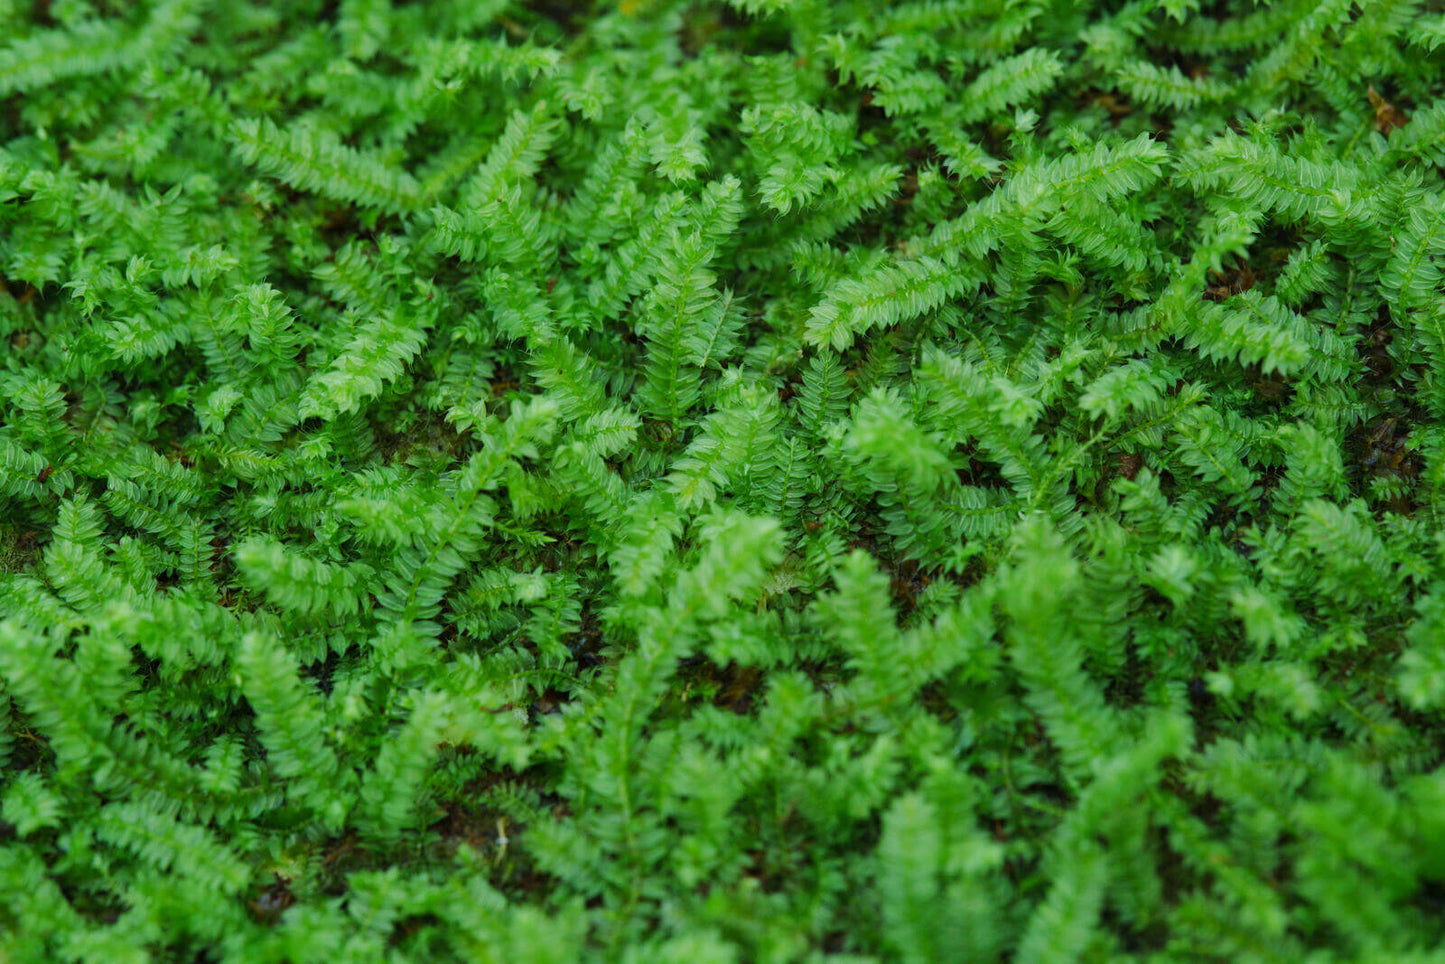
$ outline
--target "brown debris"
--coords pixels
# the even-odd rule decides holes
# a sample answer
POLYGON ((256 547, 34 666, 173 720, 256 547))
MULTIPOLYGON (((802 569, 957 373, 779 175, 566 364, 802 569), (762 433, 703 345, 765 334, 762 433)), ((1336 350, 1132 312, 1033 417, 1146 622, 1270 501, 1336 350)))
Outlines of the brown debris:
POLYGON ((247 902, 253 918, 258 924, 274 925, 285 910, 296 903, 296 898, 289 888, 290 879, 276 874, 274 883, 254 899, 247 902))
POLYGON ((1371 85, 1366 89, 1369 102, 1374 110, 1374 122, 1376 130, 1382 134, 1388 135, 1391 130, 1404 127, 1408 122, 1409 118, 1408 114, 1397 108, 1393 104, 1385 100, 1371 85))
POLYGON ((1249 264, 1238 261, 1233 269, 1223 272, 1211 268, 1208 273, 1215 279, 1216 283, 1207 287, 1203 296, 1207 300, 1222 301, 1251 288, 1258 282, 1259 276, 1249 264))

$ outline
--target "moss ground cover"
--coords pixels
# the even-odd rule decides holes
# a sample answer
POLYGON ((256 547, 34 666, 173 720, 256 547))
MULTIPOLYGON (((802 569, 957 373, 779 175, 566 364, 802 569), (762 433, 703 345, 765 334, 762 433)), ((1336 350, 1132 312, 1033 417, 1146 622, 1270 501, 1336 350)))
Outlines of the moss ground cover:
POLYGON ((0 0, 0 962, 622 961, 653 962, 1445 961, 1445 290, 1445 4, 1423 0, 917 0, 593 0, 149 0, 0 0))

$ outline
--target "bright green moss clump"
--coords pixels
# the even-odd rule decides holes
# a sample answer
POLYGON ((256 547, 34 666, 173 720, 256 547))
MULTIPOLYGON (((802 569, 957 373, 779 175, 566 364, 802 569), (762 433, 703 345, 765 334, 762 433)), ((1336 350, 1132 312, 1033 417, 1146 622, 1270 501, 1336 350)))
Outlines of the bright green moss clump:
POLYGON ((339 0, 0 0, 0 962, 424 962, 1445 962, 1445 302, 1445 4, 1424 1, 706 0, 339 0))

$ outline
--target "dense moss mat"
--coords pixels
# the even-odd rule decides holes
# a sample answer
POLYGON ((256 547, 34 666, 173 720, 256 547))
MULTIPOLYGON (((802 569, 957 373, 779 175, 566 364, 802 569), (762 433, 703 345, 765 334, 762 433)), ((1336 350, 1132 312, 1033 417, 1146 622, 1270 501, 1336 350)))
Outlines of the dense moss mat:
POLYGON ((0 962, 665 961, 684 962, 1445 961, 1445 537, 1445 198, 1445 5, 1437 2, 941 0, 517 2, 513 0, 0 0, 0 962))

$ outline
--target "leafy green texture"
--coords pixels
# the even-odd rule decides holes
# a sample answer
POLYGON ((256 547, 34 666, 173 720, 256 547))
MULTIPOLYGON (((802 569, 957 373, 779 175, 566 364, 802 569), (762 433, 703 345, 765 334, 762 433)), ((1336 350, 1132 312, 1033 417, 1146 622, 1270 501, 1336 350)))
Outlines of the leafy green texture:
POLYGON ((139 0, 0 1, 0 961, 1004 962, 1445 962, 1445 163, 1445 5, 1427 0, 725 0, 139 0))

